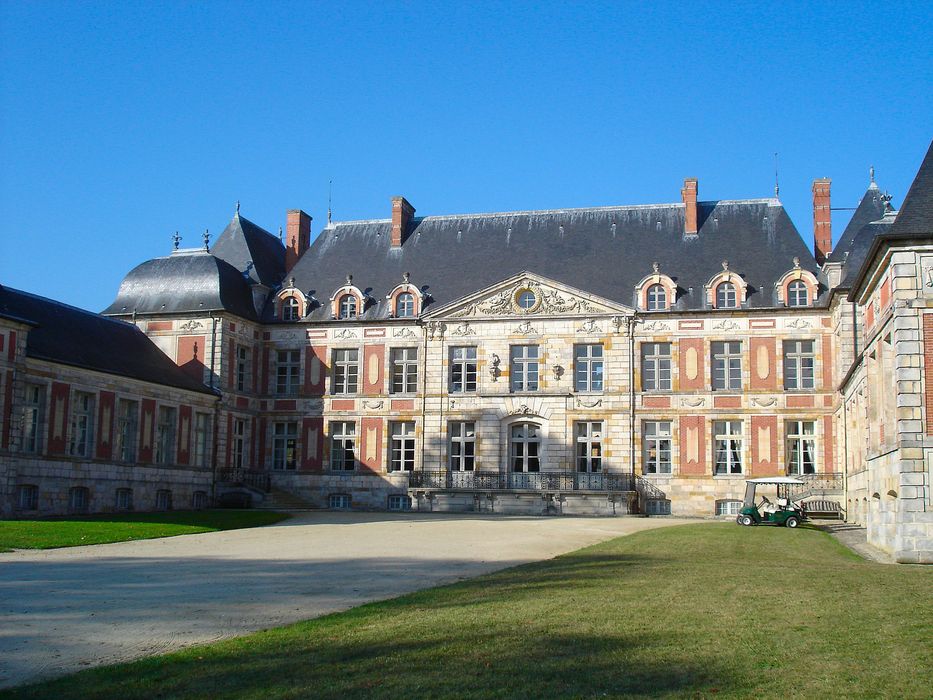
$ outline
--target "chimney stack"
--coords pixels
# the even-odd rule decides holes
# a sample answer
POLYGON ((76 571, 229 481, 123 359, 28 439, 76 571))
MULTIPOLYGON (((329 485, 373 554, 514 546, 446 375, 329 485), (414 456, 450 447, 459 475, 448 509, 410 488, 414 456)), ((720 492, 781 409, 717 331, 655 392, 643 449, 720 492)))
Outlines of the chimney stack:
POLYGON ((684 186, 681 192, 683 202, 685 206, 685 223, 684 234, 688 236, 694 236, 698 234, 698 219, 697 206, 698 184, 697 178, 685 178, 684 182, 684 186))
POLYGON ((287 210, 285 269, 286 274, 290 271, 308 248, 310 244, 311 225, 312 217, 300 209, 287 210))
POLYGON ((415 212, 414 208, 403 196, 392 197, 392 213, 391 248, 397 248, 401 247, 409 232, 409 226, 415 212))
POLYGON ((822 265, 831 252, 832 246, 831 215, 830 195, 831 179, 827 178, 813 180, 812 191, 813 195, 814 249, 814 255, 818 264, 822 265))

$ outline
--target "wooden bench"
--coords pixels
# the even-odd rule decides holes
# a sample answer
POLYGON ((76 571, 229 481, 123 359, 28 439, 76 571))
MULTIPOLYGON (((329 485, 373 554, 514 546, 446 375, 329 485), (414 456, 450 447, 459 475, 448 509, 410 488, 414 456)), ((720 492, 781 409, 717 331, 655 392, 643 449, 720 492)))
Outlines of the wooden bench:
POLYGON ((842 510, 841 505, 837 502, 829 500, 812 500, 806 501, 801 504, 807 516, 813 518, 838 518, 842 517, 842 510))

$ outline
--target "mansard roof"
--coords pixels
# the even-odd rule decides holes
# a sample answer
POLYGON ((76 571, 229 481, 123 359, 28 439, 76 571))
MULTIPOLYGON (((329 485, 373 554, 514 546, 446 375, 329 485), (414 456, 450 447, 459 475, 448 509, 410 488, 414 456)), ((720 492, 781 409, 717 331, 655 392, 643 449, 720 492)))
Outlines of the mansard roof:
POLYGON ((842 235, 836 244, 826 262, 845 262, 852 252, 853 245, 860 231, 867 225, 882 218, 885 210, 882 192, 873 181, 860 201, 842 235))
POLYGON ((254 307, 249 281, 235 267, 202 249, 175 251, 172 255, 147 261, 130 271, 122 281, 116 299, 102 314, 119 316, 132 314, 197 312, 226 311, 247 319, 255 319, 257 315, 254 307))
POLYGON ((279 238, 245 218, 237 211, 230 223, 221 234, 212 247, 211 253, 243 273, 249 267, 249 280, 254 283, 260 283, 272 289, 283 280, 285 268, 285 248, 279 238))
POLYGON ((15 317, 34 325, 27 335, 26 352, 27 357, 74 366, 166 386, 209 394, 215 393, 177 367, 146 335, 133 324, 99 315, 49 299, 0 285, 0 314, 15 317))
MULTIPOLYGON (((778 306, 774 294, 775 283, 799 257, 802 267, 819 275, 819 268, 779 201, 775 199, 700 202, 698 206, 699 231, 697 236, 684 236, 685 209, 683 204, 648 205, 425 217, 413 218, 401 248, 391 248, 391 220, 335 222, 324 229, 289 274, 307 295, 323 301, 345 283, 346 274, 353 274, 355 282, 372 299, 362 319, 387 318, 390 311, 384 297, 410 271, 412 283, 422 288, 438 306, 449 303, 525 270, 628 306, 635 306, 635 287, 656 263, 678 283, 676 310, 704 308, 704 285, 727 259, 732 270, 744 277, 749 286, 749 307, 756 308, 778 306)), ((322 320, 331 317, 328 305, 322 302, 308 317, 322 320)))
POLYGON ((932 142, 898 213, 896 220, 889 233, 892 236, 904 237, 915 236, 929 237, 933 235, 933 142, 932 142))

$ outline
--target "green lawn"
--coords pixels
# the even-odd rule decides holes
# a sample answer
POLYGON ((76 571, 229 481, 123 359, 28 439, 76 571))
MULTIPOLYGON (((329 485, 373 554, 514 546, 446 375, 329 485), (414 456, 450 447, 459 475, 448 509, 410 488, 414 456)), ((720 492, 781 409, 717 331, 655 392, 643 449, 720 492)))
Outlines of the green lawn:
POLYGON ((286 519, 287 515, 268 511, 203 510, 199 511, 175 511, 151 513, 135 513, 36 520, 0 520, 0 551, 21 548, 42 549, 156 538, 267 525, 286 519))
POLYGON ((812 529, 750 528, 711 523, 680 526, 633 535, 542 562, 277 629, 128 664, 86 671, 57 681, 19 689, 10 695, 19 698, 474 698, 623 697, 838 698, 871 697, 929 698, 933 681, 933 568, 880 565, 861 560, 823 533, 812 529))

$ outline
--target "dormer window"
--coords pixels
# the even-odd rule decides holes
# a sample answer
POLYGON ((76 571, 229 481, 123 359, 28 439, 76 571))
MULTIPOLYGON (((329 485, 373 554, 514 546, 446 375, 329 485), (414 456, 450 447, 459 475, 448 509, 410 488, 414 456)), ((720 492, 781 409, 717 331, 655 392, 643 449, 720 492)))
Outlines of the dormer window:
POLYGON ((395 316, 399 318, 409 318, 415 316, 415 302, 414 295, 409 292, 402 292, 396 296, 395 316))
POLYGON ((347 293, 342 296, 339 301, 338 312, 338 319, 348 319, 356 317, 357 313, 357 298, 352 294, 347 293))
POLYGON ((790 308, 795 307, 799 308, 812 306, 818 296, 819 283, 816 277, 811 271, 801 268, 799 257, 793 259, 793 267, 775 282, 776 295, 778 303, 790 308))
POLYGON ((659 284, 653 284, 648 288, 647 295, 647 302, 646 306, 648 311, 658 311, 667 309, 667 292, 663 285, 659 284))
POLYGON ((295 321, 299 320, 299 302, 297 298, 293 297, 288 297, 283 301, 282 308, 282 320, 287 321, 295 321))
POLYGON ((676 284, 670 276, 661 272, 659 263, 655 261, 652 265, 653 272, 641 280, 635 287, 638 307, 646 311, 667 311, 676 301, 676 284))
POLYGON ((787 305, 790 307, 804 307, 809 306, 809 289, 806 283, 800 280, 797 280, 790 283, 787 288, 787 305))
POLYGON ((426 298, 420 289, 411 283, 410 274, 406 272, 403 276, 403 282, 391 290, 386 297, 389 315, 396 318, 415 318, 421 313, 426 298))
POLYGON ((737 291, 734 285, 730 282, 722 282, 717 286, 716 293, 716 309, 730 309, 738 307, 737 298, 737 291))

